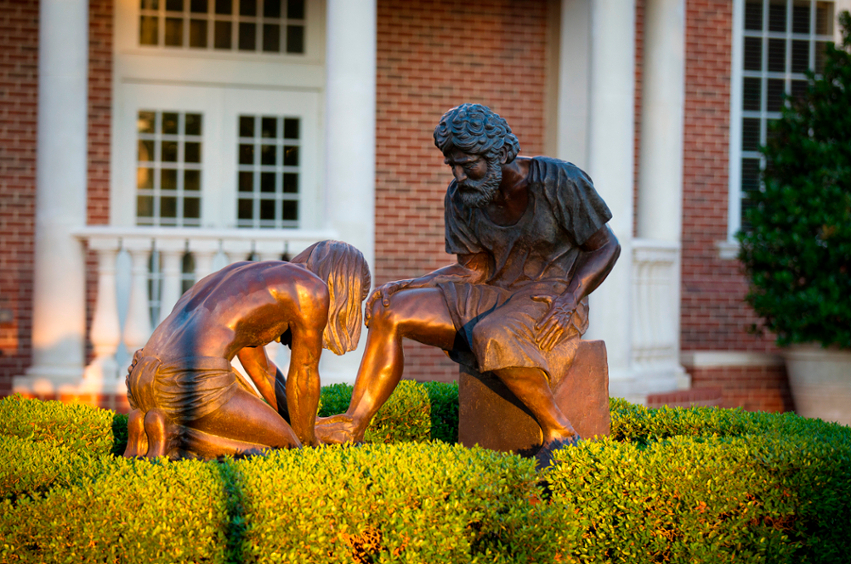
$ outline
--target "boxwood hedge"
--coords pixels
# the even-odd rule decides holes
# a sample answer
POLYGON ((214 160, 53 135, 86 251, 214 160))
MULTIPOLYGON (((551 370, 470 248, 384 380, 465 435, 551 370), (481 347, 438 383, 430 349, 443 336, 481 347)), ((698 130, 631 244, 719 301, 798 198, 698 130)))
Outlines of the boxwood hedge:
MULTIPOLYGON (((457 425, 457 386, 405 383, 376 417, 366 445, 271 452, 259 457, 213 461, 126 460, 117 455, 126 440, 126 418, 105 410, 9 397, 0 403, 0 562, 17 562, 649 562, 847 562, 846 544, 851 535, 851 429, 801 417, 709 408, 651 409, 612 399, 612 437, 557 452, 553 466, 538 474, 528 459, 453 444, 457 425)), ((323 414, 344 411, 351 387, 337 385, 322 389, 323 414)))

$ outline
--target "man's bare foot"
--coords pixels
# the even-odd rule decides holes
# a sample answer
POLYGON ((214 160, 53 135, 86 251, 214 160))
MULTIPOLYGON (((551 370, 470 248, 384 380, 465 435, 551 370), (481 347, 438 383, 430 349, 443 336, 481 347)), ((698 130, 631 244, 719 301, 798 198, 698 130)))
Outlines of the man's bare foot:
POLYGON ((578 434, 561 438, 557 438, 551 439, 545 442, 535 456, 537 461, 536 466, 539 471, 542 470, 551 464, 554 452, 562 447, 575 446, 580 439, 578 434))
POLYGON ((328 444, 359 443, 363 442, 364 432, 358 429, 353 419, 349 415, 342 414, 324 418, 317 418, 315 429, 315 436, 323 443, 328 444))

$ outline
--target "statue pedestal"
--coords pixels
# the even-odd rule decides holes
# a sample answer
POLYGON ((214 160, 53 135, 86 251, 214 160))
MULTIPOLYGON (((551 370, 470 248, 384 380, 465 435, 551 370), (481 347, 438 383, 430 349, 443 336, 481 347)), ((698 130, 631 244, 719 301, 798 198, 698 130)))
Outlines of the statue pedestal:
MULTIPOLYGON (((542 444, 542 431, 533 416, 493 373, 481 373, 462 365, 460 369, 459 390, 459 442, 465 446, 477 445, 493 450, 516 453, 528 456, 534 455, 542 444)), ((605 342, 599 341, 581 341, 573 365, 567 371, 554 375, 550 384, 557 404, 583 440, 609 435, 611 426, 608 389, 608 369, 605 342)))

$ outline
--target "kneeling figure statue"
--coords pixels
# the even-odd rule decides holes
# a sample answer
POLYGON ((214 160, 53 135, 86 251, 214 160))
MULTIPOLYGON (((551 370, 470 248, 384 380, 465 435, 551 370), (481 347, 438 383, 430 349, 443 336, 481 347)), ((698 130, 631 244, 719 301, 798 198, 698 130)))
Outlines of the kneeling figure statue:
POLYGON ((290 261, 238 262, 200 280, 180 298, 170 315, 158 326, 143 349, 136 352, 127 377, 128 396, 132 410, 129 417, 126 456, 215 457, 220 455, 253 453, 269 447, 294 447, 319 444, 314 431, 320 388, 318 365, 323 347, 339 355, 356 348, 361 332, 361 306, 372 283, 368 266, 361 252, 348 244, 335 241, 316 243, 290 261), (291 346, 291 359, 286 379, 269 359, 263 347, 274 340, 291 346), (238 357, 263 399, 231 367, 232 358, 238 357))

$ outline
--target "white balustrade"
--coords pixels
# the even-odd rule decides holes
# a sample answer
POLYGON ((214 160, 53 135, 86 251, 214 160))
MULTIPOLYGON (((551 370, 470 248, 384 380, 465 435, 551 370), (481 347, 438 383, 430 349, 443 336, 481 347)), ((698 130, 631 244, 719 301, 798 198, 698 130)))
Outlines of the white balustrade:
POLYGON ((214 259, 219 252, 221 245, 221 241, 206 239, 189 239, 189 249, 193 256, 195 261, 195 280, 198 281, 214 271, 213 264, 214 259))
POLYGON ((676 243, 644 239, 634 239, 633 243, 632 338, 632 355, 635 368, 643 372, 681 372, 678 362, 679 353, 678 328, 679 306, 678 272, 680 246, 676 243))
MULTIPOLYGON (((196 267, 195 280, 213 271, 214 263, 243 261, 252 253, 260 260, 276 260, 283 254, 293 257, 316 241, 336 238, 331 231, 273 230, 216 230, 181 228, 142 228, 88 227, 76 233, 98 256, 98 293, 90 335, 96 357, 86 369, 85 384, 105 391, 118 390, 123 384, 123 368, 129 360, 126 356, 145 345, 155 324, 163 320, 170 312, 180 295, 183 258, 186 251, 192 254, 196 267), (154 249, 160 254, 162 265, 162 292, 158 319, 152 320, 149 300, 150 258, 154 249), (131 269, 116 271, 116 261, 121 253, 129 253, 131 269), (122 325, 119 312, 128 312, 122 325), (121 304, 120 296, 126 296, 126 302, 121 304), (126 352, 119 346, 123 342, 126 352)), ((633 368, 653 379, 654 374, 660 376, 659 385, 670 387, 670 376, 680 377, 683 373, 678 361, 679 337, 678 325, 679 303, 678 271, 679 265, 679 244, 645 239, 633 239, 632 246, 631 348, 633 368)))
POLYGON ((180 228, 127 228, 91 226, 76 232, 76 236, 98 254, 98 293, 89 337, 94 347, 94 361, 85 369, 84 385, 91 390, 122 393, 124 367, 135 350, 144 346, 153 330, 153 326, 166 318, 181 295, 182 266, 184 254, 190 252, 194 260, 196 281, 214 271, 216 264, 243 261, 252 253, 262 260, 279 260, 284 252, 293 256, 317 241, 336 238, 336 234, 330 231, 229 229, 223 230, 180 228), (161 257, 162 290, 158 317, 152 324, 149 293, 150 259, 155 249, 161 257), (121 253, 128 253, 132 266, 129 271, 116 271, 116 262, 121 253), (127 311, 123 324, 120 318, 121 311, 127 311), (118 296, 127 296, 126 303, 121 303, 118 296), (121 342, 127 348, 121 351, 121 342))
POLYGON ((144 346, 152 331, 152 326, 150 315, 148 293, 148 285, 149 263, 152 251, 153 239, 138 236, 123 238, 123 249, 130 253, 132 267, 128 309, 124 327, 123 342, 130 353, 144 346))
POLYGON ((120 343, 121 328, 118 315, 116 285, 116 261, 120 246, 119 240, 113 237, 104 238, 92 237, 89 241, 89 248, 98 253, 98 279, 97 297, 90 335, 94 351, 94 359, 84 372, 83 388, 99 389, 107 382, 116 381, 118 374, 118 366, 114 357, 120 343))
POLYGON ((171 308, 177 301, 181 294, 181 285, 182 263, 183 256, 186 251, 186 243, 184 239, 160 238, 155 239, 155 246, 160 255, 162 262, 162 290, 160 298, 159 317, 158 322, 162 322, 171 312, 171 308))
POLYGON ((255 245, 254 251, 261 261, 272 260, 280 260, 285 251, 285 245, 278 241, 257 241, 255 245))

